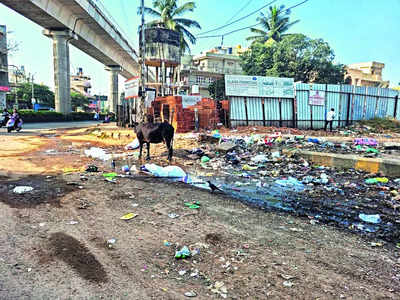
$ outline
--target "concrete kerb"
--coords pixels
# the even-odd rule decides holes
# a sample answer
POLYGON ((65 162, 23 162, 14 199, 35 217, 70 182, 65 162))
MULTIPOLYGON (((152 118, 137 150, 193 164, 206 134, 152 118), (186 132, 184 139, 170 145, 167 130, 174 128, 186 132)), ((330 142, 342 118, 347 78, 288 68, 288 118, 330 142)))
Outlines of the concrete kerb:
MULTIPOLYGON (((356 155, 349 155, 330 153, 316 152, 301 150, 296 150, 295 153, 300 156, 316 164, 323 166, 340 168, 341 169, 352 169, 362 170, 371 173, 380 173, 385 176, 400 177, 400 160, 392 159, 370 158, 366 158, 360 157, 356 155)), ((283 153, 289 153, 293 151, 288 150, 284 150, 283 153)))

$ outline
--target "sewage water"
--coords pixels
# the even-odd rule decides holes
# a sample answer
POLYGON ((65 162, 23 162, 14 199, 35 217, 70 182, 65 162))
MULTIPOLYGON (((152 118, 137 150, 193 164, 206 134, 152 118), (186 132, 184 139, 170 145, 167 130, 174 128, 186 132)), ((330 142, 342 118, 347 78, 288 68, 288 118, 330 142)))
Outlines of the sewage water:
MULTIPOLYGON (((210 180, 216 185, 226 194, 248 205, 268 211, 274 210, 286 212, 297 216, 313 218, 321 223, 333 225, 347 230, 396 243, 400 241, 400 217, 397 212, 389 209, 378 199, 369 199, 361 197, 356 199, 352 198, 346 199, 346 196, 332 192, 329 197, 324 196, 310 198, 309 191, 319 187, 310 187, 299 182, 287 180, 278 180, 277 178, 265 177, 262 180, 254 178, 249 171, 240 177, 236 175, 217 176, 210 180), (360 218, 360 214, 367 214, 372 215, 380 215, 380 219, 378 223, 365 222, 360 218)), ((197 178, 201 179, 205 182, 211 178, 198 176, 197 178)), ((354 192, 356 193, 357 187, 354 192)))

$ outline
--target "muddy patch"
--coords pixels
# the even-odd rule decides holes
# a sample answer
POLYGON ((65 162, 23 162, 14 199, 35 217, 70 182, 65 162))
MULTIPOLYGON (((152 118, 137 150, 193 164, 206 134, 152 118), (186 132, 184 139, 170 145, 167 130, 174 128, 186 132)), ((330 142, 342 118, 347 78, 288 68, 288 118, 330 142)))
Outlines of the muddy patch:
POLYGON ((205 237, 205 241, 210 244, 215 245, 221 244, 223 241, 222 235, 218 233, 207 233, 205 237))
POLYGON ((11 179, 3 177, 0 177, 0 201, 8 205, 13 208, 32 208, 42 204, 50 204, 57 207, 60 207, 60 200, 62 196, 77 189, 77 187, 72 185, 68 185, 68 183, 62 180, 53 177, 49 178, 45 176, 29 176, 18 179, 11 179), (18 193, 14 192, 15 187, 25 186, 33 188, 33 190, 23 193, 18 193))
POLYGON ((49 240, 49 244, 50 250, 53 256, 63 261, 73 268, 79 275, 83 279, 93 282, 100 283, 108 281, 108 277, 102 265, 90 251, 87 247, 73 237, 61 232, 53 233, 49 240))

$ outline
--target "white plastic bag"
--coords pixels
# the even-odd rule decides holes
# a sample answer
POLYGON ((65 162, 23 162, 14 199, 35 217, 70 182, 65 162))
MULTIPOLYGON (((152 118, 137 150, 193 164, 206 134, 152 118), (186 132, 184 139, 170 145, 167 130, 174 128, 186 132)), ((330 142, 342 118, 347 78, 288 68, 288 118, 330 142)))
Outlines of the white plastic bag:
POLYGON ((13 192, 19 194, 23 194, 29 192, 33 190, 33 188, 29 186, 18 186, 13 189, 13 192))
POLYGON ((95 147, 91 147, 90 149, 84 151, 84 152, 86 156, 98 159, 105 161, 109 160, 112 158, 111 154, 107 154, 103 149, 95 147))
POLYGON ((136 139, 132 141, 132 142, 125 146, 125 149, 128 150, 134 150, 138 148, 139 148, 139 141, 136 137, 136 139))

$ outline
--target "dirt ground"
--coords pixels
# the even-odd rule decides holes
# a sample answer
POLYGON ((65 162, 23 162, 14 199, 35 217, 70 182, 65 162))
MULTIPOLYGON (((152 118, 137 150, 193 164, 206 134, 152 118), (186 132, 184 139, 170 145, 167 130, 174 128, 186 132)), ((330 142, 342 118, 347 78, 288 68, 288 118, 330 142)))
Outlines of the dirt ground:
MULTIPOLYGON (((116 179, 116 183, 105 181, 101 173, 87 173, 81 168, 94 163, 103 171, 110 171, 109 165, 84 157, 83 150, 95 145, 120 153, 128 138, 114 140, 96 139, 85 130, 61 130, 38 135, 0 136, 2 147, 0 153, 0 299, 185 299, 193 295, 197 299, 400 299, 400 252, 394 245, 352 234, 328 225, 322 225, 305 218, 300 218, 283 213, 264 211, 249 207, 233 198, 193 188, 182 183, 174 183, 141 175, 116 179), (175 259, 175 250, 187 245, 194 253, 191 258, 175 259), (13 193, 14 186, 29 185, 35 189, 25 194, 13 193), (119 218, 129 212, 138 216, 126 221, 119 218), (192 209, 184 204, 199 202, 200 209, 192 209), (115 239, 114 243, 106 241, 115 239)), ((179 148, 193 148, 193 141, 178 137, 175 143, 178 155, 173 163, 184 167, 188 163, 179 156, 179 148)), ((155 163, 167 165, 162 155, 165 147, 152 147, 155 163)))

